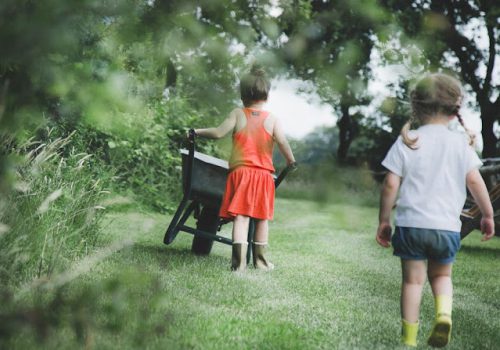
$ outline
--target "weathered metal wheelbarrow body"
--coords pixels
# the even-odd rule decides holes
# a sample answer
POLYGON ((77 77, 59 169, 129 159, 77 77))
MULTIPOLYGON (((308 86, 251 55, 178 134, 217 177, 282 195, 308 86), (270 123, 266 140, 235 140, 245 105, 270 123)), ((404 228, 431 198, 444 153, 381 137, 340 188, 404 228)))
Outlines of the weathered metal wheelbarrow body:
MULTIPOLYGON (((199 255, 209 255, 214 241, 226 244, 232 245, 232 240, 217 234, 223 224, 229 221, 221 219, 218 215, 225 189, 226 181, 229 171, 229 167, 226 161, 200 153, 195 151, 195 142, 194 132, 190 132, 188 150, 181 150, 182 158, 183 197, 164 236, 164 243, 168 245, 173 242, 180 230, 194 235, 192 246, 192 251, 199 255), (187 226, 186 222, 193 213, 197 221, 196 228, 187 226)), ((277 187, 295 166, 287 166, 275 180, 275 187, 277 187)), ((253 240, 255 229, 255 220, 250 220, 248 239, 249 243, 253 240)), ((250 248, 246 259, 250 259, 250 248)))
MULTIPOLYGON (((462 222, 461 235, 461 240, 468 236, 472 231, 476 230, 480 230, 480 223, 482 216, 477 205, 475 203, 471 208, 465 209, 462 212, 460 218, 462 222)), ((492 204, 494 211, 495 233, 496 237, 500 237, 500 185, 496 185, 489 193, 492 204)))
MULTIPOLYGON (((500 237, 500 158, 491 158, 487 159, 483 159, 484 166, 479 170, 484 180, 489 192, 489 196, 494 210, 495 232, 496 236, 500 237)), ((462 222, 461 234, 461 238, 464 238, 475 229, 480 230, 480 223, 482 216, 478 206, 474 201, 472 197, 467 199, 466 204, 460 218, 462 222)))

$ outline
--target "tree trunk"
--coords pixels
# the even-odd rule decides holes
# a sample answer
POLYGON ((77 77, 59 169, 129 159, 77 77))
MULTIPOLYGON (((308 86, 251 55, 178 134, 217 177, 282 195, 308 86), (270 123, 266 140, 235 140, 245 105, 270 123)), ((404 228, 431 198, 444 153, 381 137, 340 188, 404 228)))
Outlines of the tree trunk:
POLYGON ((166 73, 165 89, 171 89, 176 87, 177 79, 177 72, 175 67, 171 59, 170 58, 167 60, 166 73))
POLYGON ((347 155, 349 148, 354 136, 353 129, 353 122, 351 117, 349 114, 349 107, 345 104, 341 104, 341 117, 337 124, 339 131, 339 145, 337 151, 337 157, 340 162, 345 162, 347 158, 347 155))
POLYGON ((494 105, 489 101, 488 101, 481 104, 481 110, 482 130, 481 132, 483 140, 483 145, 482 158, 490 158, 498 156, 497 145, 498 140, 493 130, 494 126, 495 118, 494 105))

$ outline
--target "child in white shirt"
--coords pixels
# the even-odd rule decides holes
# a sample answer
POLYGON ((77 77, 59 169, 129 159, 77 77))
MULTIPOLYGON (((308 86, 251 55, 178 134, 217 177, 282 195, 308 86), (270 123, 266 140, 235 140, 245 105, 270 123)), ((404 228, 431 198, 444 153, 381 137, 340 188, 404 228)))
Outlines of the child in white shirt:
POLYGON ((482 164, 471 146, 473 138, 468 142, 463 134, 450 131, 446 125, 456 116, 467 132, 459 113, 462 97, 462 87, 456 79, 444 74, 430 74, 419 81, 411 93, 412 119, 402 128, 401 135, 392 147, 381 164, 389 170, 384 181, 380 204, 379 225, 376 236, 377 242, 384 247, 390 247, 392 228, 390 222, 390 214, 399 192, 395 220, 395 233, 391 238, 395 256, 400 257, 402 265, 401 313, 402 319, 402 340, 405 345, 416 346, 420 305, 423 286, 427 275, 435 298, 436 318, 428 342, 430 346, 443 347, 449 343, 451 332, 452 288, 451 271, 455 256, 460 247, 461 211, 466 198, 466 185, 482 212, 481 226, 484 241, 494 236, 493 211, 486 187, 478 169, 482 164), (412 121, 421 125, 417 130, 409 131, 412 121))

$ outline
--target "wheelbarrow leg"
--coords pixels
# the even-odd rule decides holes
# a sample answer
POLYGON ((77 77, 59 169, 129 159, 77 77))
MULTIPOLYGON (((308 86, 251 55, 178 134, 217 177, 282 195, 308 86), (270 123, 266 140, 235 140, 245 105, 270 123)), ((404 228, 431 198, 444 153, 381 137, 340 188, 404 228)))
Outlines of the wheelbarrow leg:
POLYGON ((168 227, 164 237, 164 243, 168 245, 169 244, 174 240, 179 230, 177 226, 178 226, 180 216, 181 216, 188 202, 188 197, 184 196, 169 226, 168 227))
MULTIPOLYGON (((203 207, 197 221, 197 230, 205 231, 206 232, 211 233, 215 236, 217 232, 219 225, 220 220, 218 214, 218 209, 207 207, 203 207)), ((192 252, 197 255, 206 255, 210 254, 213 244, 213 239, 209 239, 198 235, 195 235, 192 242, 192 252)))
POLYGON ((249 265, 251 260, 252 249, 251 249, 253 241, 254 241, 255 230, 256 226, 255 219, 251 218, 250 217, 248 233, 248 239, 247 237, 248 242, 247 259, 247 265, 249 265))
POLYGON ((461 240, 463 240, 470 233, 475 229, 478 229, 480 225, 480 217, 473 217, 475 218, 467 217, 462 215, 461 217, 462 225, 460 234, 461 236, 461 240))

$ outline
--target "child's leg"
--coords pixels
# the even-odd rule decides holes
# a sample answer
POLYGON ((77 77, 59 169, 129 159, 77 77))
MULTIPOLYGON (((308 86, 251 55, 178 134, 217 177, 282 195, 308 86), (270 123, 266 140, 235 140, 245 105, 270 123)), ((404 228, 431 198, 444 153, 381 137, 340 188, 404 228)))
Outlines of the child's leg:
POLYGON ((246 258, 248 246, 248 240, 247 242, 249 223, 249 217, 241 215, 237 215, 234 219, 233 223, 232 238, 233 242, 232 247, 232 254, 231 269, 235 271, 240 271, 245 270, 246 266, 246 258))
POLYGON ((428 341, 429 345, 437 347, 443 347, 447 345, 450 339, 452 322, 451 320, 452 306, 452 301, 453 289, 451 276, 452 272, 452 263, 446 263, 444 264, 434 260, 429 260, 428 271, 428 277, 435 299, 436 319, 428 341))
POLYGON ((452 272, 452 264, 443 264, 438 262, 434 260, 429 260, 428 265, 428 278, 431 285, 432 291, 434 296, 441 295, 446 295, 452 297, 453 293, 453 289, 451 276, 452 272))
POLYGON ((402 340, 406 345, 413 346, 417 346, 416 337, 417 339, 418 328, 419 312, 423 286, 426 278, 426 265, 424 260, 406 260, 402 259, 402 277, 401 300, 402 334, 402 340))
POLYGON ((426 265, 424 260, 401 260, 402 264, 402 275, 401 306, 401 314, 402 318, 411 323, 418 322, 420 305, 423 287, 426 279, 426 265))
POLYGON ((268 241, 269 231, 268 224, 268 220, 256 220, 256 227, 254 239, 257 242, 262 242, 267 243, 268 241))
POLYGON ((265 253, 267 249, 269 231, 268 224, 268 220, 256 220, 256 227, 253 245, 252 244, 253 254, 253 263, 256 268, 266 270, 270 270, 274 268, 274 265, 266 259, 265 253))
POLYGON ((234 219, 233 223, 232 238, 233 242, 247 242, 249 223, 249 216, 237 215, 234 219))

